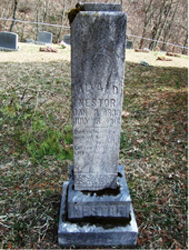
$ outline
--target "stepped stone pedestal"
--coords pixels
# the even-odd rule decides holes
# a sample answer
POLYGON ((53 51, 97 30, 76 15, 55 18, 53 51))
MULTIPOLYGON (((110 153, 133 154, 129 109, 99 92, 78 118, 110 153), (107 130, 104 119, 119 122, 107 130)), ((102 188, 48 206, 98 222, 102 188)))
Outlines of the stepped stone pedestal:
POLYGON ((96 219, 89 221, 71 222, 67 217, 67 194, 69 187, 69 183, 64 181, 63 188, 62 200, 61 204, 59 225, 58 234, 58 242, 61 247, 69 247, 72 245, 80 247, 93 246, 134 246, 137 242, 138 230, 135 217, 132 206, 131 204, 130 208, 130 218, 128 221, 124 220, 123 221, 117 220, 119 221, 115 221, 110 217, 105 221, 101 219, 96 219))
POLYGON ((126 14, 120 11, 120 5, 114 4, 107 4, 87 3, 83 6, 86 11, 81 11, 75 18, 71 25, 71 67, 72 89, 72 110, 73 132, 74 165, 71 169, 69 182, 63 183, 63 190, 58 235, 59 245, 63 247, 72 245, 79 246, 115 246, 122 245, 126 246, 136 245, 137 240, 138 230, 132 206, 129 191, 125 177, 123 166, 118 166, 120 140, 121 120, 123 92, 125 62, 126 32, 126 14))

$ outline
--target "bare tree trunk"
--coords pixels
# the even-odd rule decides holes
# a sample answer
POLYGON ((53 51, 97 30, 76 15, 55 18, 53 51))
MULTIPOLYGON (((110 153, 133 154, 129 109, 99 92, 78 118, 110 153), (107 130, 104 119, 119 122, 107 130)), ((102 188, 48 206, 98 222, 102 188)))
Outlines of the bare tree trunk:
MULTIPOLYGON (((4 2, 4 5, 1 5, 1 12, 2 10, 1 16, 5 18, 9 18, 10 16, 10 9, 9 2, 4 2)), ((4 30, 7 22, 7 20, 3 20, 2 23, 2 30, 4 30)))
POLYGON ((66 2, 67 1, 63 0, 63 6, 61 20, 61 25, 57 38, 57 42, 60 42, 60 37, 63 30, 63 27, 65 15, 66 6, 66 2))
POLYGON ((123 10, 123 2, 124 1, 120 0, 121 10, 123 10))
MULTIPOLYGON (((163 31, 166 26, 170 13, 172 6, 172 4, 173 0, 171 0, 171 2, 169 6, 168 5, 168 9, 166 15, 166 16, 163 23, 160 28, 157 34, 156 39, 157 40, 159 40, 161 36, 163 31)), ((154 51, 156 47, 158 42, 156 41, 154 41, 153 49, 154 51)))
MULTIPOLYGON (((18 0, 14 0, 14 4, 13 17, 11 18, 15 19, 16 17, 17 10, 18 4, 18 0)), ((10 27, 9 31, 12 32, 14 25, 15 25, 15 21, 13 20, 10 27)))
POLYGON ((43 17, 43 22, 47 21, 46 20, 47 15, 48 11, 49 4, 49 0, 46 0, 45 3, 45 9, 43 17))
POLYGON ((36 40, 38 39, 39 27, 39 23, 38 25, 39 19, 39 14, 40 4, 40 0, 37 0, 36 13, 36 19, 37 25, 36 23, 37 29, 37 34, 36 35, 37 39, 36 40))
POLYGON ((146 1, 143 1, 144 6, 144 10, 145 16, 144 25, 142 33, 142 40, 141 38, 139 48, 141 49, 143 46, 144 41, 143 37, 145 37, 147 28, 148 25, 151 20, 152 17, 155 10, 151 10, 153 0, 149 0, 151 1, 147 4, 149 5, 147 5, 146 1))
MULTIPOLYGON (((165 10, 166 4, 166 0, 164 0, 162 4, 160 9, 158 22, 156 23, 153 29, 152 39, 155 40, 157 40, 159 33, 160 27, 161 29, 163 15, 165 10)), ((152 41, 152 43, 150 45, 150 49, 155 50, 155 49, 157 45, 157 41, 152 41)))
MULTIPOLYGON (((23 23, 22 28, 20 39, 21 42, 23 42, 24 32, 25 27, 25 23, 23 23)), ((25 12, 24 15, 23 19, 25 20, 26 14, 25 12)))
POLYGON ((144 24, 142 35, 142 39, 140 41, 139 49, 142 49, 144 41, 143 37, 145 37, 147 26, 147 24, 144 24))
MULTIPOLYGON (((169 34, 170 34, 171 29, 173 25, 174 20, 177 10, 178 10, 179 0, 178 0, 176 5, 175 8, 175 9, 171 18, 171 20, 170 20, 168 25, 167 25, 165 30, 164 31, 165 35, 164 36, 163 41, 167 42, 169 40, 170 36, 169 34)), ((164 45, 163 43, 162 50, 166 51, 167 48, 165 47, 167 47, 165 43, 164 45)))
MULTIPOLYGON (((186 31, 186 35, 184 43, 184 47, 187 47, 188 41, 188 34, 186 31)), ((182 54, 187 54, 188 52, 188 50, 184 48, 182 50, 182 54)))

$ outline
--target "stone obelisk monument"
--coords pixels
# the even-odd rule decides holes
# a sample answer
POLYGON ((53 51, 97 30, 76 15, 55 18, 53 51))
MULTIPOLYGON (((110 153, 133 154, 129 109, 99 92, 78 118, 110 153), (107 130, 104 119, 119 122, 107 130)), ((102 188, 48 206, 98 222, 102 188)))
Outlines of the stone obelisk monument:
POLYGON ((122 165, 118 167, 119 151, 122 107, 125 60, 126 26, 127 21, 125 13, 121 12, 121 6, 116 4, 87 3, 83 5, 85 11, 80 11, 71 25, 71 67, 72 89, 72 100, 74 155, 74 165, 70 172, 70 181, 64 183, 58 235, 60 246, 68 246, 72 245, 81 246, 135 245, 137 240, 138 231, 132 207, 131 200, 122 165))

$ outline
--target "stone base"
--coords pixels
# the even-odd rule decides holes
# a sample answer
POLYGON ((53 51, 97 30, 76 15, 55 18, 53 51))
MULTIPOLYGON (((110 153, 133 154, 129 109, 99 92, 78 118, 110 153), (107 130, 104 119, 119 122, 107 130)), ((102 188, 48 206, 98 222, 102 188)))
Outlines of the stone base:
POLYGON ((14 49, 4 47, 0 47, 0 51, 10 52, 14 51, 18 51, 19 49, 20 48, 14 49))
POLYGON ((131 205, 130 215, 131 217, 129 222, 122 222, 117 223, 112 221, 110 217, 109 221, 98 221, 97 223, 91 222, 83 222, 77 223, 71 222, 67 220, 67 202, 68 182, 63 183, 63 189, 61 206, 60 213, 59 225, 58 234, 58 242, 59 246, 64 247, 69 247, 72 245, 79 247, 82 246, 134 246, 137 242, 138 230, 134 213, 131 205))
POLYGON ((38 41, 34 42, 38 45, 52 46, 52 43, 47 43, 38 41))
POLYGON ((118 178, 117 176, 118 185, 117 189, 106 189, 98 191, 82 191, 74 190, 73 169, 71 170, 70 179, 68 190, 67 206, 68 214, 68 219, 74 221, 80 221, 78 220, 84 221, 91 220, 91 218, 95 218, 95 222, 97 218, 102 219, 110 218, 112 219, 119 219, 121 220, 126 219, 128 220, 130 216, 130 212, 131 200, 130 196, 129 191, 125 177, 123 166, 119 165, 118 168, 118 178))

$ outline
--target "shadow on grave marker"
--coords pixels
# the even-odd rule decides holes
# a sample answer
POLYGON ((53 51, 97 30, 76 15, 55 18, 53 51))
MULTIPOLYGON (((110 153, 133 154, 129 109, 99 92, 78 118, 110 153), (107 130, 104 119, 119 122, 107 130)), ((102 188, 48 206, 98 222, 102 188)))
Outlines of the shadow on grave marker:
POLYGON ((121 6, 117 4, 108 4, 88 3, 84 5, 86 11, 81 11, 76 17, 71 25, 71 57, 72 101, 73 140, 74 156, 74 165, 70 172, 70 181, 63 184, 63 189, 58 234, 59 245, 62 247, 74 245, 77 247, 84 246, 129 246, 136 245, 138 233, 138 230, 131 202, 129 191, 125 177, 123 166, 118 165, 120 140, 121 120, 125 64, 126 24, 126 14, 120 11, 121 6))
POLYGON ((52 42, 53 34, 51 32, 41 31, 38 33, 38 39, 37 44, 52 44, 52 42))

